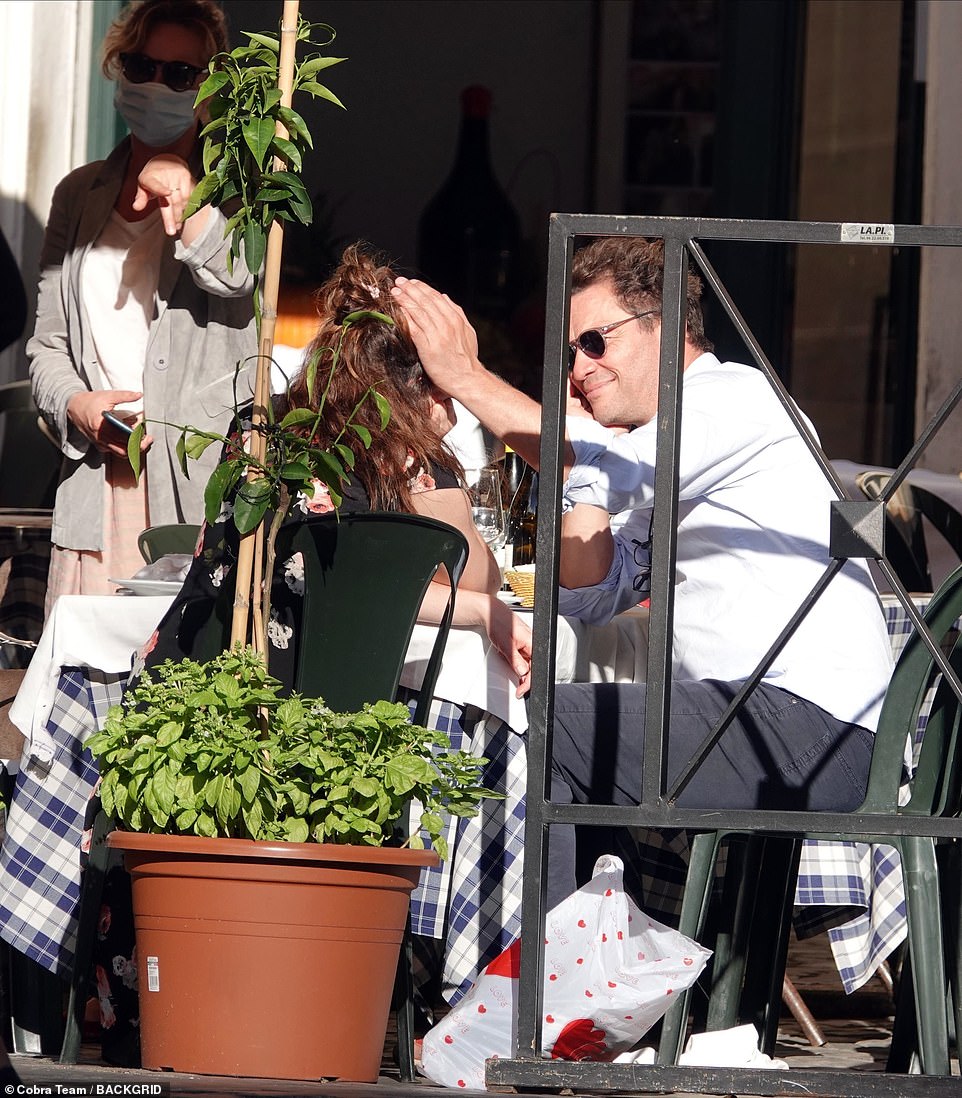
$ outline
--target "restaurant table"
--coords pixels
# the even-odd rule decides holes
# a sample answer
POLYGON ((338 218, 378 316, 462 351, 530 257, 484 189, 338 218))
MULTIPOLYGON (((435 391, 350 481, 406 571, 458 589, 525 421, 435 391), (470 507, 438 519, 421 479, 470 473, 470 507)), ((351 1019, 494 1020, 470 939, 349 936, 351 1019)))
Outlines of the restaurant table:
MULTIPOLYGON (((27 737, 0 857, 0 937, 50 970, 68 975, 73 960, 84 814, 98 772, 81 745, 120 698, 134 651, 148 638, 171 601, 168 597, 63 596, 54 608, 10 717, 27 737)), ((523 734, 528 724, 525 702, 515 697, 506 665, 481 631, 452 629, 437 686, 432 720, 451 734, 453 743, 488 759, 484 782, 504 793, 504 800, 486 800, 478 817, 450 823, 451 859, 423 879, 411 903, 414 933, 441 940, 444 991, 453 1002, 469 987, 481 965, 508 945, 519 934, 526 764, 523 734)), ((898 859, 873 845, 817 842, 805 844, 797 902, 817 913, 819 928, 842 921, 830 931, 842 982, 849 990, 869 977, 883 958, 905 937, 898 859)), ((647 659, 647 613, 641 607, 600 628, 559 619, 556 676, 560 680, 638 681, 644 679, 647 659)), ((416 626, 402 684, 415 686, 434 631, 428 626, 416 626)), ((886 615, 894 643, 904 642, 910 627, 900 606, 889 605, 886 615)), ((655 862, 650 883, 650 904, 659 904, 657 884, 669 900, 674 879, 655 862)), ((666 849, 677 854, 678 839, 670 840, 666 849)))

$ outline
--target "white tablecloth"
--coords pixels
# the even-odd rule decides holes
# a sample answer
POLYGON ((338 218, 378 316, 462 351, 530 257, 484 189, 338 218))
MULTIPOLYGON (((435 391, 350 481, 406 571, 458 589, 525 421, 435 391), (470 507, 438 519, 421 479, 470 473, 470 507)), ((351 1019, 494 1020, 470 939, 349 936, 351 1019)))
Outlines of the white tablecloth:
MULTIPOLYGON (((646 680, 648 641, 648 610, 639 606, 620 615, 608 625, 594 626, 573 619, 559 618, 554 679, 558 682, 634 682, 646 680)), ((458 703, 475 705, 505 721, 517 733, 528 728, 525 701, 515 697, 515 683, 506 663, 481 629, 451 629, 434 695, 458 703)), ((432 626, 417 625, 414 632, 401 682, 405 687, 419 686, 433 645, 435 630, 432 626)), ((518 609, 530 621, 531 613, 518 609)))
POLYGON ((89 667, 110 673, 120 673, 130 669, 133 654, 145 643, 173 600, 172 596, 79 596, 60 596, 53 607, 16 698, 9 711, 10 719, 26 737, 25 754, 43 765, 53 757, 54 743, 46 728, 61 669, 67 666, 89 667))

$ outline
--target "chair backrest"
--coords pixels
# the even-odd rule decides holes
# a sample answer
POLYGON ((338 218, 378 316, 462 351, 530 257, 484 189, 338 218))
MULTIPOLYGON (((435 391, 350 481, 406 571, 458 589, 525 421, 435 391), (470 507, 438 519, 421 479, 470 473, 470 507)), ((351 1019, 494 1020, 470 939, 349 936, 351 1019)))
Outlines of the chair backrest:
MULTIPOLYGON (((962 514, 940 496, 921 486, 903 482, 886 505, 886 554, 903 584, 909 591, 931 591, 933 587, 930 564, 931 545, 927 543, 922 518, 945 540, 952 552, 956 563, 962 561, 962 514)), ((856 484, 866 497, 873 500, 880 497, 892 475, 884 471, 868 470, 856 475, 856 484)))
MULTIPOLYGON (((931 653, 916 631, 909 639, 895 667, 883 704, 874 746, 867 793, 861 811, 891 813, 898 811, 929 815, 951 810, 950 803, 962 761, 959 756, 959 701, 949 684, 943 680, 938 687, 926 725, 915 773, 911 783, 911 800, 900 809, 898 804, 906 737, 915 735, 923 705, 940 674, 931 653)), ((940 586, 931 599, 923 616, 930 631, 939 643, 950 651, 950 661, 958 672, 962 662, 962 650, 954 633, 954 625, 962 614, 962 567, 958 567, 940 586)))
POLYGON ((30 380, 23 380, 0 385, 0 487, 0 507, 13 510, 48 509, 53 508, 63 455, 38 426, 38 411, 33 398, 30 380))
MULTIPOLYGON (((301 622, 295 631, 297 650, 294 689, 308 697, 321 697, 336 711, 354 711, 366 702, 395 699, 409 643, 425 593, 440 567, 446 570, 450 584, 450 596, 418 694, 415 723, 425 722, 453 613, 455 592, 467 559, 467 542, 462 533, 449 525, 417 515, 375 512, 350 514, 307 516, 304 521, 284 526, 277 537, 277 566, 299 551, 304 561, 305 595, 301 622)), ((202 661, 223 648, 229 636, 233 590, 225 583, 206 623, 190 622, 189 654, 202 661)))
POLYGON ((361 513, 336 517, 325 516, 289 526, 289 546, 281 546, 278 557, 299 551, 304 559, 305 597, 302 627, 303 641, 299 647, 295 688, 306 696, 320 696, 335 710, 352 710, 371 700, 394 699, 421 603, 440 567, 446 569, 451 591, 420 691, 415 723, 425 721, 452 617, 456 589, 467 559, 467 541, 461 533, 452 526, 420 516, 400 513, 361 513))
POLYGON ((149 564, 167 554, 193 554, 200 531, 199 524, 164 524, 146 528, 138 536, 138 547, 145 562, 149 564))

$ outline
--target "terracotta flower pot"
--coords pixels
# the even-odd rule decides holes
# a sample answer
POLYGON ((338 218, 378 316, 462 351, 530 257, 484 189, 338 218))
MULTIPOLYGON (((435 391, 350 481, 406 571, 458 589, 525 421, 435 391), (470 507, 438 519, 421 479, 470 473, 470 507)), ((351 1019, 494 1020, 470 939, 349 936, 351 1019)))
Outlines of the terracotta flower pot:
POLYGON ((113 832, 108 844, 123 851, 132 880, 144 1067, 207 1074, 292 1079, 332 1078, 368 1082, 378 1077, 398 956, 412 891, 424 866, 438 863, 433 852, 354 846, 281 843, 113 832))

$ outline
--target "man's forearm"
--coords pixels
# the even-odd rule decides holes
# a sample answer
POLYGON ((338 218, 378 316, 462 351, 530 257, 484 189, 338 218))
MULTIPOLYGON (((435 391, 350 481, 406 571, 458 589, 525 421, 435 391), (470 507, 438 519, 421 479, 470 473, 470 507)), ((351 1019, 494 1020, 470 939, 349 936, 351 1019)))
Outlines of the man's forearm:
POLYGON ((577 504, 563 516, 562 521, 559 581, 562 587, 569 589, 593 586, 603 581, 607 576, 614 558, 614 541, 610 527, 610 516, 606 510, 586 504, 577 504))

